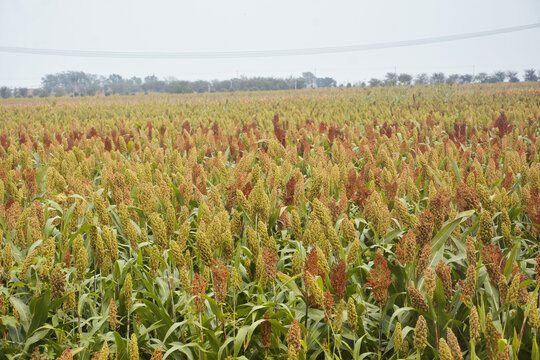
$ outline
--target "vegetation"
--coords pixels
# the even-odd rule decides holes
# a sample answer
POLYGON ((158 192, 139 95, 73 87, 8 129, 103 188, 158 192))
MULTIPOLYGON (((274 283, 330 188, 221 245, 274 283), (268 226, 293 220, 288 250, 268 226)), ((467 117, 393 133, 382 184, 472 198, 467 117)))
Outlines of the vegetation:
POLYGON ((10 359, 230 359, 263 358, 286 359, 538 359, 538 293, 540 274, 540 107, 537 83, 514 84, 334 89, 227 94, 151 95, 121 97, 2 100, 0 108, 0 357, 10 359))
MULTIPOLYGON (((108 77, 99 76, 78 71, 68 71, 63 73, 49 74, 43 77, 41 88, 36 89, 0 87, 0 98, 16 97, 83 96, 122 94, 126 95, 140 93, 171 93, 176 94, 187 93, 253 91, 286 90, 310 88, 325 88, 338 86, 337 81, 330 77, 319 78, 310 72, 304 72, 301 77, 290 77, 285 79, 269 77, 258 77, 248 78, 244 76, 227 80, 193 81, 177 80, 173 78, 161 80, 155 76, 124 78, 117 74, 112 74, 108 77)), ((467 74, 452 74, 448 76, 441 72, 434 73, 430 76, 425 73, 418 74, 414 79, 412 75, 405 73, 387 73, 384 79, 371 78, 368 83, 360 82, 353 84, 358 87, 375 86, 402 86, 436 84, 461 84, 478 83, 482 84, 507 82, 515 83, 520 81, 517 71, 497 71, 492 74, 482 72, 475 75, 467 74)), ((526 69, 523 74, 523 82, 537 82, 540 77, 534 69, 526 69)), ((339 85, 351 87, 352 83, 339 85)))

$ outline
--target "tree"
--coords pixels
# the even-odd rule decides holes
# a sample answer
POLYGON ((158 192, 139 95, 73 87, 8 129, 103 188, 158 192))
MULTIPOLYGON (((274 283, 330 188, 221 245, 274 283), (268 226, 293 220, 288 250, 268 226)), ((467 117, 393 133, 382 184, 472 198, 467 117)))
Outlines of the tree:
POLYGON ((415 82, 415 85, 421 85, 428 84, 429 82, 429 78, 427 74, 426 73, 422 73, 417 75, 414 82, 415 82))
POLYGON ((387 85, 393 86, 397 85, 398 79, 398 77, 396 73, 387 72, 385 76, 384 84, 387 85))
POLYGON ((446 80, 446 83, 451 85, 454 84, 458 84, 460 82, 460 78, 459 74, 450 74, 446 80))
POLYGON ((497 82, 504 82, 506 78, 507 74, 503 71, 497 71, 492 75, 496 81, 497 82))
POLYGON ((326 78, 317 78, 316 83, 318 88, 319 87, 336 87, 337 83, 334 79, 329 77, 324 77, 326 78))
POLYGON ((302 73, 302 77, 304 80, 307 88, 312 88, 316 86, 317 78, 313 73, 309 72, 306 72, 302 73))
POLYGON ((473 80, 473 76, 470 74, 462 74, 464 75, 460 75, 460 83, 464 84, 471 83, 473 80))
POLYGON ((28 93, 28 88, 18 88, 14 90, 14 93, 16 97, 23 97, 21 98, 27 97, 28 93))
POLYGON ((509 82, 513 83, 518 82, 520 81, 518 77, 517 76, 518 73, 514 71, 507 71, 506 74, 507 77, 509 82))
POLYGON ((481 72, 476 75, 474 81, 480 83, 488 83, 489 79, 489 75, 488 77, 487 73, 481 72))
POLYGON ((444 84, 445 82, 445 74, 441 72, 435 72, 437 73, 433 73, 431 77, 431 83, 434 84, 444 84))
POLYGON ((5 86, 1 87, 0 88, 0 97, 4 98, 8 98, 12 96, 12 92, 11 89, 5 86))
POLYGON ((524 81, 529 82, 534 82, 538 81, 538 77, 534 69, 528 69, 524 70, 524 81))
POLYGON ((402 85, 411 85, 412 80, 412 76, 406 73, 401 73, 398 77, 399 84, 402 85))
POLYGON ((368 83, 370 84, 368 85, 372 87, 377 86, 381 86, 383 84, 382 81, 376 78, 371 78, 368 83))

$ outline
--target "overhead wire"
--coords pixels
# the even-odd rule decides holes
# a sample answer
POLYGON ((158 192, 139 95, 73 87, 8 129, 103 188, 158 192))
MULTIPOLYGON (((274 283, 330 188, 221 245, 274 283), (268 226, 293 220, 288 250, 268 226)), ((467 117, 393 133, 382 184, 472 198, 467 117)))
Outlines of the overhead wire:
POLYGON ((95 58, 162 59, 211 59, 234 58, 250 58, 296 56, 358 52, 372 50, 424 45, 476 38, 521 31, 528 30, 540 27, 540 23, 534 23, 525 25, 467 33, 407 40, 355 45, 290 49, 270 50, 221 51, 172 52, 146 52, 79 50, 22 47, 0 45, 0 53, 7 53, 41 55, 95 58))

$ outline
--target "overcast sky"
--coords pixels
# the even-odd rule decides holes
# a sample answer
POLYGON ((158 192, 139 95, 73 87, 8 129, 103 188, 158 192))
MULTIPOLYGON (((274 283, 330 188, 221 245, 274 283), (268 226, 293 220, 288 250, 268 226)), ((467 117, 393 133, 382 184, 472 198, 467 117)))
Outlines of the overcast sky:
MULTIPOLYGON (((527 0, 381 1, 248 0, 238 1, 164 1, 107 0, 79 1, 39 0, 0 0, 0 46, 9 46, 74 50, 127 51, 168 51, 172 52, 266 50, 355 45, 467 33, 530 24, 540 22, 540 0, 527 0)), ((319 77, 332 76, 340 83, 367 80, 372 77, 383 77, 386 72, 429 73, 440 71, 447 73, 472 73, 474 64, 476 73, 510 69, 520 71, 526 68, 540 68, 540 27, 531 30, 445 43, 351 53, 263 58, 188 60, 108 59, 0 53, 0 85, 39 87, 42 75, 69 70, 77 70, 104 75, 116 73, 126 77, 154 74, 160 78, 167 77, 190 80, 226 79, 240 75, 253 76, 298 76, 305 71, 312 71, 319 77)))

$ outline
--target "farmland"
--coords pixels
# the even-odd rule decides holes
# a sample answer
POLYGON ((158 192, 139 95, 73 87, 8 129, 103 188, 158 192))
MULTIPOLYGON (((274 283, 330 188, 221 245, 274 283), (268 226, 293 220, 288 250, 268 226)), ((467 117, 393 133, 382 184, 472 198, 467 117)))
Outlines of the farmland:
POLYGON ((236 359, 538 359, 540 260, 540 85, 531 83, 515 84, 357 88, 224 94, 154 95, 3 100, 0 106, 0 357, 8 359, 236 359))

